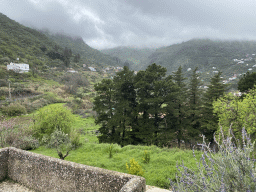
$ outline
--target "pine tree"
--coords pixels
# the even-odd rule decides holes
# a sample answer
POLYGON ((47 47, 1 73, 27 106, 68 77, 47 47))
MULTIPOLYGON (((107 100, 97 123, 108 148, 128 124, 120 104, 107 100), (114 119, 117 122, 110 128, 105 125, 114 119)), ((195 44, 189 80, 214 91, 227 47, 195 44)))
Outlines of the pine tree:
POLYGON ((251 73, 247 72, 247 73, 243 75, 241 79, 239 80, 238 85, 238 90, 241 92, 246 92, 246 93, 251 89, 253 89, 256 83, 256 74, 255 72, 251 73))
POLYGON ((80 61, 80 54, 78 54, 80 53, 76 54, 74 58, 74 62, 77 63, 80 61))
POLYGON ((164 79, 167 84, 167 89, 168 91, 165 99, 165 103, 163 105, 162 129, 161 130, 159 140, 160 138, 160 146, 168 145, 169 142, 177 139, 176 124, 177 126, 177 112, 175 107, 177 106, 176 103, 178 96, 179 98, 178 91, 179 89, 177 85, 173 81, 173 77, 170 75, 164 79))
POLYGON ((123 70, 117 73, 113 80, 107 79, 109 80, 104 79, 101 83, 99 83, 94 87, 98 94, 95 98, 94 105, 94 109, 98 115, 96 119, 96 124, 101 124, 101 128, 99 130, 102 135, 98 136, 100 142, 118 143, 122 146, 127 145, 132 143, 132 140, 130 132, 134 125, 134 122, 136 122, 136 108, 137 104, 136 97, 136 93, 134 83, 134 72, 129 70, 129 68, 125 66, 123 70))
POLYGON ((115 133, 116 129, 116 124, 112 120, 114 116, 114 106, 115 108, 114 93, 115 89, 114 88, 114 84, 112 80, 108 79, 103 79, 101 82, 95 85, 95 91, 97 92, 97 96, 94 99, 94 106, 93 111, 94 109, 97 113, 97 117, 95 118, 95 122, 96 124, 100 124, 101 126, 99 130, 101 134, 98 137, 100 143, 103 142, 110 142, 110 144, 115 137, 116 137, 115 133))
POLYGON ((167 97, 169 93, 169 82, 165 80, 166 68, 160 66, 160 65, 153 64, 149 66, 145 71, 139 71, 136 77, 136 86, 138 101, 138 106, 137 111, 141 114, 138 120, 138 126, 133 133, 135 137, 138 137, 138 140, 142 140, 145 144, 158 144, 158 137, 161 126, 163 120, 164 119, 160 117, 163 116, 163 111, 162 104, 166 103, 167 97))
POLYGON ((69 50, 66 46, 63 53, 64 61, 64 63, 66 67, 69 67, 70 63, 70 57, 72 56, 72 52, 70 48, 69 50))
POLYGON ((169 110, 168 108, 169 114, 168 123, 173 126, 171 131, 176 135, 176 138, 178 143, 178 147, 180 147, 181 141, 181 140, 185 140, 185 136, 187 133, 187 129, 186 131, 187 125, 187 117, 186 119, 187 113, 187 90, 186 85, 184 82, 186 78, 183 77, 182 71, 182 67, 180 66, 176 72, 174 72, 173 76, 173 80, 174 80, 177 87, 177 89, 176 96, 174 101, 169 102, 169 110))
POLYGON ((188 118, 189 122, 188 129, 188 137, 187 141, 190 145, 190 147, 193 147, 199 139, 199 136, 201 132, 200 127, 201 129, 201 124, 200 120, 201 118, 202 110, 201 105, 202 107, 201 98, 202 92, 199 88, 201 84, 200 79, 200 78, 197 72, 198 68, 197 68, 193 71, 190 81, 188 93, 188 118))
POLYGON ((208 140, 208 141, 212 143, 214 142, 213 135, 216 130, 217 132, 218 124, 218 119, 217 115, 213 112, 213 101, 217 101, 217 99, 223 95, 225 91, 226 86, 221 81, 221 77, 220 79, 221 73, 220 71, 218 74, 211 78, 211 83, 209 87, 205 93, 203 97, 202 119, 202 134, 204 134, 208 140))
POLYGON ((115 113, 114 117, 116 122, 118 122, 117 132, 118 132, 120 136, 120 140, 117 142, 122 146, 132 143, 130 142, 132 142, 130 138, 130 131, 132 128, 134 120, 136 117, 135 109, 137 105, 136 96, 136 94, 134 82, 134 72, 129 70, 129 69, 126 65, 123 70, 117 73, 113 80, 114 81, 115 91, 115 113))

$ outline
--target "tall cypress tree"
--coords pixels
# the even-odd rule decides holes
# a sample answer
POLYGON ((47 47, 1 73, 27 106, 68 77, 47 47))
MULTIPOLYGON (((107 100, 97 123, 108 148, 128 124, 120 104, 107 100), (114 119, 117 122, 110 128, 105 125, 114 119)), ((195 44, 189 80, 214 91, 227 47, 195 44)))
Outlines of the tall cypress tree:
POLYGON ((69 67, 70 63, 70 57, 72 56, 72 52, 70 48, 69 50, 66 46, 63 52, 64 62, 64 63, 66 67, 69 67))
POLYGON ((177 134, 176 130, 177 120, 176 102, 178 97, 179 97, 178 92, 179 88, 178 87, 173 81, 173 78, 170 74, 169 76, 165 78, 166 85, 167 89, 166 96, 166 100, 164 104, 163 105, 163 114, 162 125, 159 140, 160 140, 159 143, 162 147, 163 146, 169 145, 170 141, 177 139, 177 134))
POLYGON ((116 101, 115 110, 115 121, 118 122, 117 132, 118 132, 120 136, 120 140, 117 142, 122 146, 133 143, 132 142, 130 136, 130 132, 132 128, 134 120, 135 122, 136 120, 136 114, 135 109, 137 105, 136 96, 136 94, 134 82, 134 72, 129 70, 130 69, 126 66, 125 65, 122 71, 118 72, 114 78, 115 94, 115 103, 116 101))
POLYGON ((181 141, 181 140, 185 140, 185 136, 187 133, 187 117, 186 119, 187 113, 187 90, 185 82, 184 82, 186 78, 183 77, 182 71, 182 67, 180 66, 177 71, 173 73, 173 79, 177 87, 176 96, 174 101, 169 102, 168 113, 169 114, 167 120, 168 120, 168 124, 172 125, 172 130, 171 130, 176 136, 175 140, 176 139, 178 143, 178 147, 180 147, 181 141))
POLYGON ((102 135, 98 136, 100 142, 118 143, 122 146, 132 143, 130 133, 135 121, 136 117, 136 108, 137 104, 136 99, 136 93, 134 83, 134 72, 130 71, 128 67, 124 67, 124 70, 117 73, 113 80, 107 79, 102 80, 102 82, 95 85, 95 89, 98 95, 95 98, 94 105, 94 109, 98 115, 96 118, 96 124, 100 124, 102 126, 99 130, 102 135))
POLYGON ((153 64, 149 66, 145 71, 139 71, 136 77, 136 88, 138 96, 138 111, 141 115, 138 121, 138 128, 136 129, 137 133, 133 133, 139 137, 144 143, 151 144, 158 144, 158 137, 161 126, 163 120, 162 115, 163 117, 163 110, 162 106, 166 101, 168 95, 169 89, 168 81, 165 80, 166 68, 160 66, 160 65, 153 64))
POLYGON ((214 75, 211 79, 211 81, 209 87, 205 93, 203 97, 202 117, 202 134, 204 134, 208 140, 209 142, 213 143, 214 141, 213 135, 216 130, 217 132, 218 124, 218 118, 216 114, 214 113, 213 112, 213 101, 217 101, 217 99, 223 95, 225 91, 226 87, 226 85, 222 83, 220 76, 221 76, 221 72, 217 73, 219 74, 214 75))
POLYGON ((93 111, 94 109, 97 113, 97 117, 95 118, 95 122, 96 124, 100 124, 101 126, 99 129, 101 135, 98 136, 99 142, 110 142, 110 143, 117 138, 116 133, 116 122, 112 119, 114 118, 115 100, 114 96, 115 92, 115 88, 114 85, 113 80, 107 79, 103 79, 102 81, 94 86, 97 93, 97 95, 94 99, 94 104, 93 111))
POLYGON ((198 68, 195 68, 195 71, 194 69, 191 77, 188 91, 188 119, 189 123, 188 128, 188 132, 187 143, 191 146, 189 147, 193 147, 199 139, 199 136, 201 132, 200 127, 201 129, 201 123, 202 105, 201 98, 202 92, 199 88, 201 84, 200 78, 197 72, 198 68))

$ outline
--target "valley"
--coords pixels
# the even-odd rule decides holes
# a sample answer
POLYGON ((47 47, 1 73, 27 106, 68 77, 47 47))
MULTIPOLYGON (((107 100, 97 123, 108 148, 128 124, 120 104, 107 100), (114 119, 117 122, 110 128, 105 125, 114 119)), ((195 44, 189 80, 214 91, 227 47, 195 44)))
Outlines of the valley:
MULTIPOLYGON (((253 119, 255 112, 251 107, 247 115, 242 109, 244 105, 249 106, 253 101, 253 92, 242 98, 233 95, 239 91, 237 85, 241 77, 249 72, 256 72, 256 41, 228 41, 204 39, 192 39, 188 41, 159 48, 148 48, 120 47, 98 50, 91 47, 85 43, 82 37, 52 32, 46 29, 42 30, 26 27, 0 13, 0 148, 12 146, 33 152, 57 158, 65 156, 65 160, 83 164, 142 176, 146 178, 146 184, 159 187, 163 189, 171 189, 170 181, 177 182, 176 174, 182 176, 181 170, 186 166, 197 174, 205 174, 198 167, 197 162, 201 160, 204 152, 196 143, 204 141, 203 132, 207 137, 206 141, 214 143, 213 136, 214 131, 220 135, 218 122, 222 121, 225 134, 230 123, 234 123, 235 135, 239 136, 243 125, 249 126, 254 140, 254 120, 251 124, 246 122, 247 116, 253 119), (25 64, 30 68, 25 72, 16 68, 25 64), (59 137, 63 137, 58 144, 50 142, 59 137), (11 64, 17 66, 8 71, 7 66, 11 64), (225 110, 219 110, 220 106, 226 106, 225 110), (55 121, 60 123, 55 126, 55 121)), ((212 157, 218 160, 220 153, 211 152, 212 157)), ((252 158, 256 158, 254 152, 247 155, 252 158)), ((210 163, 211 159, 204 162, 210 163)))

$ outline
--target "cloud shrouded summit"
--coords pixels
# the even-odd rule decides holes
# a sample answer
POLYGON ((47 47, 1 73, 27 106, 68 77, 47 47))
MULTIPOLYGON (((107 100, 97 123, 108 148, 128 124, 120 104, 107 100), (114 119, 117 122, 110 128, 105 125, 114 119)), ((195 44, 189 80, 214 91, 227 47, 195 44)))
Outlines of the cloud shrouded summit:
POLYGON ((141 47, 145 46, 152 47, 169 45, 195 38, 239 39, 256 40, 256 1, 248 0, 214 0, 176 0, 172 1, 166 0, 161 1, 149 0, 81 0, 0 0, 0 12, 12 19, 23 24, 36 27, 40 29, 47 28, 55 32, 63 32, 82 37, 87 44, 98 49, 109 48, 117 46, 132 46, 141 47))

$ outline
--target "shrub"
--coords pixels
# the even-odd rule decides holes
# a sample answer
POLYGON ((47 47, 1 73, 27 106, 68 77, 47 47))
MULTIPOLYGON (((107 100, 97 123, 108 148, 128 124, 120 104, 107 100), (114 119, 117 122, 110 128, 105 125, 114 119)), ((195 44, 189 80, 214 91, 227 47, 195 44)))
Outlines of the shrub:
POLYGON ((50 136, 49 141, 47 143, 47 147, 50 148, 55 148, 57 151, 59 158, 64 160, 64 158, 68 156, 70 150, 71 152, 72 148, 72 145, 69 136, 60 130, 56 129, 50 136), (62 154, 67 153, 64 155, 62 154))
POLYGON ((149 155, 148 151, 145 150, 143 156, 143 162, 147 164, 150 162, 150 153, 149 155))
POLYGON ((114 157, 113 156, 113 144, 110 144, 108 149, 109 157, 110 158, 114 157))
POLYGON ((30 135, 31 136, 25 136, 16 138, 13 143, 12 146, 18 148, 25 150, 31 150, 35 149, 39 147, 39 142, 38 140, 34 138, 30 135))
POLYGON ((256 179, 255 160, 250 158, 253 151, 255 142, 251 144, 251 139, 247 134, 244 127, 242 131, 243 148, 240 147, 240 143, 237 147, 233 142, 232 144, 232 139, 235 139, 239 144, 239 140, 237 141, 232 132, 230 127, 228 137, 224 138, 222 127, 221 126, 222 142, 220 144, 220 135, 218 142, 214 136, 215 141, 218 145, 219 149, 219 153, 213 153, 209 147, 205 142, 205 138, 203 135, 203 144, 201 144, 203 152, 202 156, 198 165, 198 173, 195 173, 191 170, 182 165, 177 166, 178 171, 179 169, 180 176, 176 175, 176 179, 177 183, 175 184, 171 181, 174 191, 256 191, 256 179), (179 168, 181 167, 183 171, 179 168))
POLYGON ((7 144, 6 140, 9 135, 13 135, 12 134, 14 127, 15 124, 13 119, 9 120, 8 121, 6 120, 0 121, 0 147, 2 147, 2 148, 7 146, 7 144))
POLYGON ((0 59, 0 63, 2 63, 6 62, 10 63, 10 58, 8 57, 4 57, 0 59))
POLYGON ((134 158, 130 160, 130 164, 129 166, 127 162, 126 165, 126 169, 127 169, 129 174, 137 175, 139 176, 143 176, 144 174, 144 172, 142 168, 139 164, 140 163, 136 162, 134 158))
POLYGON ((44 99, 48 101, 49 104, 54 103, 60 102, 60 98, 59 100, 58 97, 55 93, 51 92, 49 92, 45 93, 45 95, 43 97, 44 99))
POLYGON ((61 82, 65 84, 65 91, 68 93, 72 94, 76 94, 78 88, 80 87, 84 87, 89 85, 89 84, 88 80, 81 74, 80 73, 76 74, 66 74, 61 78, 61 82))
POLYGON ((30 113, 34 111, 47 105, 48 103, 48 101, 43 98, 39 98, 33 99, 35 98, 31 99, 25 98, 23 101, 22 105, 25 106, 26 109, 28 113, 30 113))
POLYGON ((3 106, 2 108, 2 112, 6 115, 11 116, 17 116, 22 114, 26 114, 27 113, 26 108, 22 105, 18 103, 11 103, 11 104, 7 106, 3 106))
MULTIPOLYGON (((3 79, 0 79, 0 87, 5 87, 5 86, 8 86, 7 81, 3 79)), ((1 72, 1 71, 0 71, 1 72)), ((0 74, 1 74, 1 73, 0 74)))
POLYGON ((23 127, 15 126, 15 120, 13 119, 9 119, 11 120, 4 120, 1 122, 0 123, 0 145, 1 147, 5 147, 10 146, 26 150, 37 149, 35 148, 39 147, 39 143, 37 139, 33 138, 29 130, 25 128, 25 130, 23 127))
POLYGON ((0 100, 6 100, 6 98, 3 94, 1 97, 0 95, 0 100))
POLYGON ((82 143, 80 141, 80 133, 76 130, 73 129, 70 134, 70 138, 72 147, 75 149, 82 145, 82 143))
POLYGON ((64 107, 59 105, 51 105, 44 108, 40 109, 36 118, 37 120, 33 128, 34 132, 34 136, 40 140, 41 141, 44 135, 49 137, 55 130, 60 130, 66 134, 70 134, 71 130, 71 125, 73 121, 72 119, 72 115, 71 111, 64 107))

